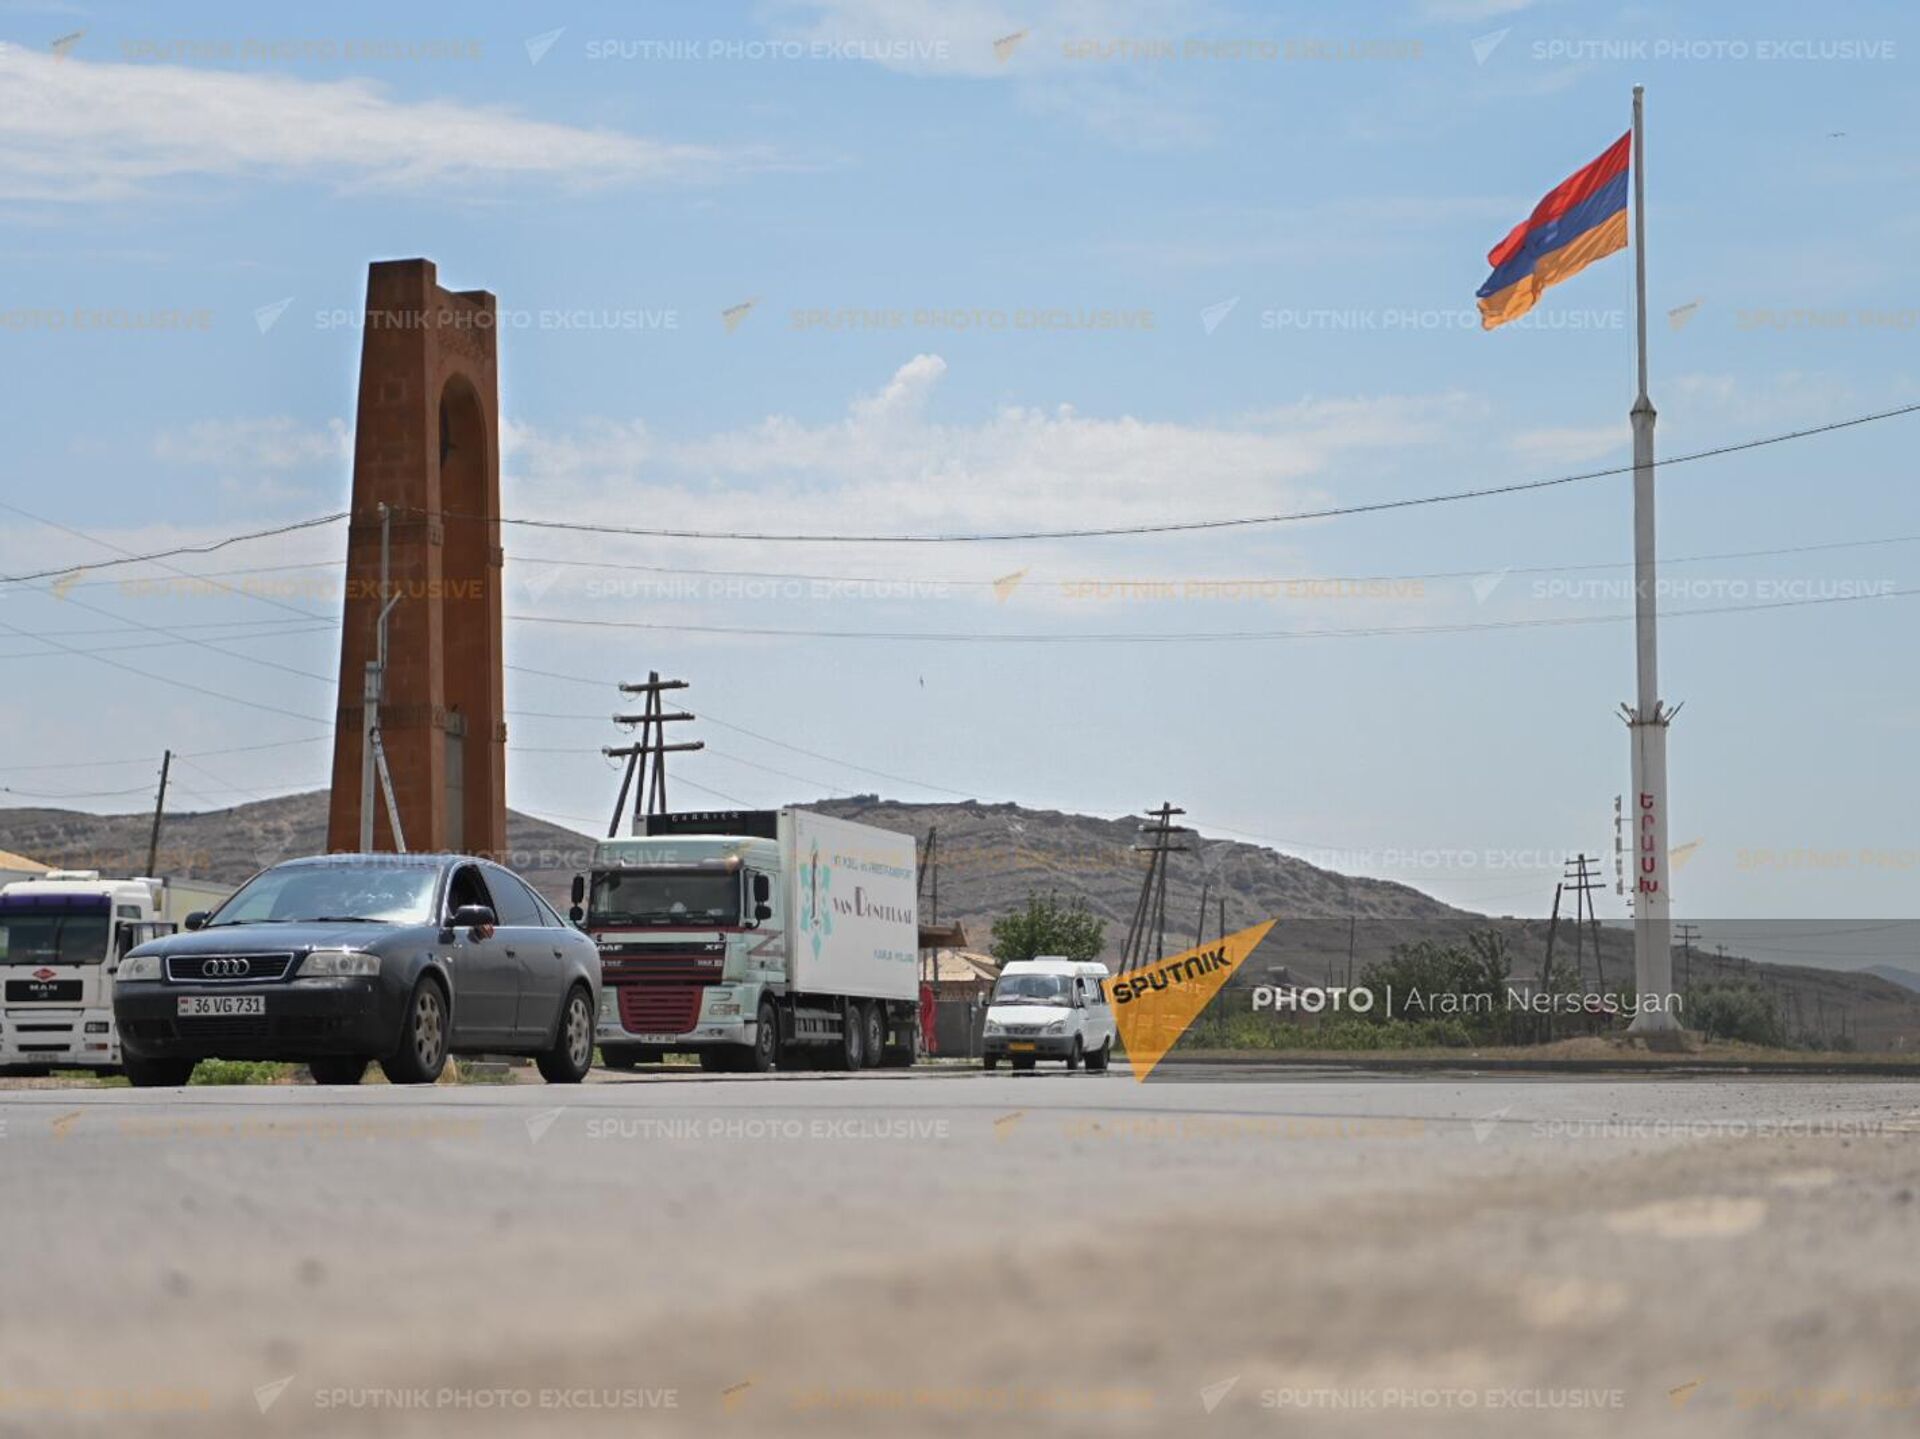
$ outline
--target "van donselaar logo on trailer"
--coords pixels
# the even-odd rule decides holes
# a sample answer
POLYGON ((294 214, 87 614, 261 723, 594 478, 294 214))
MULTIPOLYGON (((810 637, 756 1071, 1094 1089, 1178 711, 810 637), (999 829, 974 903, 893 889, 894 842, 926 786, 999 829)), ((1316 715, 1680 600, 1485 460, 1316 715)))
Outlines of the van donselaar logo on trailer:
POLYGON ((1277 921, 1267 921, 1207 945, 1203 945, 1104 981, 1109 999, 1115 1008, 1115 1019, 1136 1079, 1143 1081, 1247 957, 1257 948, 1277 921))

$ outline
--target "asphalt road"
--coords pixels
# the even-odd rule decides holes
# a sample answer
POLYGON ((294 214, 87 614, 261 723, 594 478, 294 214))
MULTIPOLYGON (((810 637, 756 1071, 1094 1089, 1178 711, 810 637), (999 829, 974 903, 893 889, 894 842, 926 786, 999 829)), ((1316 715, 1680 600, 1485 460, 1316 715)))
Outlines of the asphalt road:
POLYGON ((1127 1076, 948 1073, 626 1078, 575 1088, 24 1090, 0 1093, 0 1430, 3 1434, 1070 1434, 1907 1434, 1920 1425, 1920 1087, 1883 1081, 1569 1080, 1353 1076, 1134 1084, 1127 1076))

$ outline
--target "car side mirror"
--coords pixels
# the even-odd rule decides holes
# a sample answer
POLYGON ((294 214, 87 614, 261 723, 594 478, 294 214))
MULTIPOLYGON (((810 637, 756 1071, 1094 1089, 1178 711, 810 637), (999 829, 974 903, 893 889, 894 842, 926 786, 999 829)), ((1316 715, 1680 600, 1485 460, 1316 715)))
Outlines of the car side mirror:
MULTIPOLYGON (((771 887, 769 877, 761 872, 753 875, 753 897, 757 905, 764 909, 769 903, 771 895, 771 887)), ((770 918, 770 909, 765 913, 758 914, 760 918, 770 918)))
POLYGON ((585 894, 585 883, 584 876, 577 874, 572 878, 571 893, 571 904, 576 907, 582 904, 585 894))
POLYGON ((569 916, 570 921, 577 926, 582 924, 584 919, 584 911, 580 904, 576 902, 570 907, 569 916))
POLYGON ((187 914, 184 921, 184 928, 189 931, 196 931, 204 927, 211 914, 207 911, 195 911, 187 914))
POLYGON ((756 921, 765 921, 772 917, 773 911, 769 904, 763 902, 756 904, 753 913, 756 921))
POLYGON ((495 913, 489 906, 476 904, 458 906, 451 918, 448 928, 455 931, 470 931, 494 927, 497 922, 495 913))

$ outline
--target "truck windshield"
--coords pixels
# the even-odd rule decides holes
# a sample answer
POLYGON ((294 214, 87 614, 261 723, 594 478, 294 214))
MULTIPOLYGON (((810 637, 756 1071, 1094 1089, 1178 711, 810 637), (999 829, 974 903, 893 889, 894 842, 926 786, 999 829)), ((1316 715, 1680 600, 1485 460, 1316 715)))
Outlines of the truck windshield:
POLYGON ((593 878, 588 924, 685 925, 718 926, 739 923, 740 882, 736 874, 724 871, 621 870, 597 872, 593 878))
POLYGON ((432 921, 437 871, 432 865, 343 864, 289 864, 262 872, 233 895, 210 920, 209 927, 251 923, 355 920, 418 926, 432 921))
POLYGON ((1033 1003, 1058 1005, 1067 1003, 1070 998, 1070 979, 1063 975, 1035 973, 1004 975, 996 983, 991 1002, 995 1004, 1033 1003))
POLYGON ((42 910, 32 914, 0 913, 0 964, 101 964, 107 955, 110 919, 104 911, 81 914, 42 910))

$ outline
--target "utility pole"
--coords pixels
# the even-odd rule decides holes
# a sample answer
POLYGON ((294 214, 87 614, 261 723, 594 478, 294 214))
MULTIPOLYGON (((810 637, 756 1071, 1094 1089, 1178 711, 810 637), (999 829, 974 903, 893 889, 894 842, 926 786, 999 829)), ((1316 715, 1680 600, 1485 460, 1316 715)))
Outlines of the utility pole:
POLYGON ((939 877, 937 851, 937 825, 930 825, 921 859, 917 885, 917 894, 924 899, 931 890, 930 902, 926 922, 930 924, 937 924, 939 891, 938 884, 939 877))
POLYGON ((157 877, 157 867, 158 849, 172 752, 166 749, 163 753, 163 760, 151 828, 145 868, 142 872, 143 876, 157 877))
MULTIPOLYGON (((1667 733, 1673 714, 1660 701, 1657 660, 1657 588, 1654 436, 1656 413, 1649 396, 1647 350, 1645 161, 1643 123, 1644 86, 1634 86, 1632 106, 1632 167, 1638 388, 1630 413, 1633 444, 1633 512, 1635 551, 1637 705, 1621 707, 1630 732, 1633 783, 1635 987, 1638 994, 1666 996, 1672 991, 1669 868, 1668 848, 1667 733)), ((1630 1034, 1676 1033, 1679 1025, 1664 1005, 1641 1006, 1629 1027, 1630 1034)))
POLYGON ((1691 958, 1693 941, 1699 937, 1699 927, 1691 922, 1682 922, 1677 926, 1683 946, 1683 968, 1682 991, 1683 995, 1691 991, 1691 958))
POLYGON ((374 784, 377 775, 385 801, 395 852, 407 852, 380 730, 379 709, 383 694, 388 652, 388 619, 400 596, 389 595, 391 510, 383 501, 378 507, 381 525, 380 596, 383 602, 376 619, 376 658, 367 663, 364 674, 361 790, 360 799, 360 852, 371 853, 374 849, 374 784))
POLYGON ((1565 884, 1557 882, 1552 906, 1541 976, 1541 988, 1549 996, 1546 1009, 1546 1039, 1551 1042, 1554 1030, 1553 996, 1557 994, 1553 962, 1555 942, 1565 884))
POLYGON ((1574 922, 1576 939, 1576 974, 1579 979, 1584 977, 1582 954, 1584 946, 1582 924, 1584 907, 1585 919, 1592 927, 1595 958, 1597 992, 1606 993, 1606 985, 1598 922, 1591 896, 1600 886, 1597 859, 1590 858, 1582 852, 1572 860, 1567 861, 1563 887, 1574 895, 1574 922))
POLYGON ((1120 967, 1122 973, 1156 961, 1165 956, 1167 855, 1188 851, 1186 845, 1173 843, 1174 837, 1193 833, 1190 828, 1172 824, 1173 817, 1186 812, 1165 801, 1158 809, 1145 812, 1151 823, 1139 826, 1139 832, 1148 842, 1133 844, 1132 850, 1149 854, 1148 867, 1123 948, 1120 967), (1147 954, 1150 940, 1155 948, 1151 959, 1147 954))
POLYGON ((1211 875, 1207 875, 1203 880, 1203 885, 1197 913, 1195 933, 1195 948, 1199 947, 1205 943, 1205 928, 1207 916, 1208 901, 1211 885, 1211 875))
POLYGON ((703 741, 668 743, 665 738, 667 724, 694 720, 695 716, 685 712, 665 713, 662 707, 662 692, 688 688, 685 680, 662 680, 655 670, 643 684, 620 684, 621 693, 645 695, 644 709, 638 714, 615 714, 614 723, 640 728, 634 745, 602 748, 609 758, 625 758, 627 762, 607 837, 616 837, 630 788, 634 794, 630 833, 639 834, 644 818, 668 813, 665 754, 704 749, 703 741))

